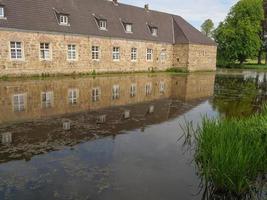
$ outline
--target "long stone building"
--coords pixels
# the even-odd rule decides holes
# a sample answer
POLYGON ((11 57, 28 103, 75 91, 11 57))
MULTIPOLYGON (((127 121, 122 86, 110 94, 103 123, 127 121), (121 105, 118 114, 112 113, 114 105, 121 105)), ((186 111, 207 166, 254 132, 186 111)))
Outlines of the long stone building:
POLYGON ((148 4, 143 8, 123 4, 114 0, 0 0, 0 75, 19 75, 23 74, 62 73, 66 74, 71 73, 108 72, 123 72, 157 70, 165 70, 169 68, 184 68, 189 71, 216 70, 216 44, 193 27, 180 16, 150 10, 148 4))

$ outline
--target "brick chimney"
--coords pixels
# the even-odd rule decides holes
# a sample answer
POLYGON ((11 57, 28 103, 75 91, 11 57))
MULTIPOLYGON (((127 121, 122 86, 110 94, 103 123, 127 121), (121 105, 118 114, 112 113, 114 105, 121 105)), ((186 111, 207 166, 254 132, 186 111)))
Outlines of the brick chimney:
POLYGON ((148 11, 149 11, 149 4, 145 4, 144 7, 145 10, 148 11))

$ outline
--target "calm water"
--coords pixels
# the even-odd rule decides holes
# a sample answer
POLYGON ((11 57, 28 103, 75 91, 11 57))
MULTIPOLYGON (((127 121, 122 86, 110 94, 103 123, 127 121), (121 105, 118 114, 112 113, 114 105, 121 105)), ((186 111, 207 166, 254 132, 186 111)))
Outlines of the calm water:
POLYGON ((74 78, 34 80, 0 81, 0 88, 0 199, 39 200, 65 199, 88 200, 200 200, 203 192, 199 186, 200 182, 193 160, 193 153, 183 147, 182 141, 178 141, 182 134, 180 124, 186 120, 193 120, 195 124, 201 121, 201 116, 218 117, 246 116, 258 111, 260 107, 267 99, 267 73, 245 71, 234 75, 226 73, 216 75, 211 73, 175 76, 163 75, 150 75, 116 76, 89 78, 74 78))

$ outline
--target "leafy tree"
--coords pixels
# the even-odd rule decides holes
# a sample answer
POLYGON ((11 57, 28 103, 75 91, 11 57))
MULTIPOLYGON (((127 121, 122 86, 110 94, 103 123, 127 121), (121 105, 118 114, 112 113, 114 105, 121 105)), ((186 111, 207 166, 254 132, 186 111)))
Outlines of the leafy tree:
POLYGON ((212 37, 212 33, 214 29, 214 24, 212 20, 211 19, 207 19, 201 26, 201 29, 202 33, 211 38, 212 37))
POLYGON ((224 22, 220 23, 214 34, 216 42, 218 43, 218 62, 222 61, 228 63, 232 63, 237 61, 241 64, 246 61, 246 59, 256 57, 262 45, 262 41, 260 37, 261 27, 261 23, 264 18, 263 5, 262 0, 240 0, 231 10, 224 22))

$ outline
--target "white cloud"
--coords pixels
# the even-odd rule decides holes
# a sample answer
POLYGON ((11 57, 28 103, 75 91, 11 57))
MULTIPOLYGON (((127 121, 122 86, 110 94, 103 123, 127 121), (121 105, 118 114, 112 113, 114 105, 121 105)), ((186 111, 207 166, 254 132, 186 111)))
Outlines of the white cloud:
MULTIPOLYGON (((221 21, 224 20, 231 7, 239 0, 145 0, 150 5, 151 9, 153 9, 167 12, 182 16, 184 18, 190 22, 198 28, 203 21, 209 18, 213 20, 216 25, 221 21)), ((144 2, 143 0, 135 0, 133 3, 132 0, 120 0, 124 3, 126 3, 139 6, 143 6, 144 2)))

